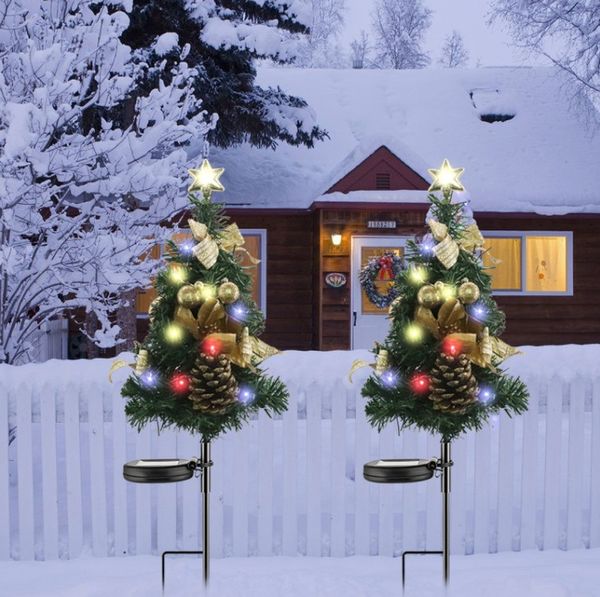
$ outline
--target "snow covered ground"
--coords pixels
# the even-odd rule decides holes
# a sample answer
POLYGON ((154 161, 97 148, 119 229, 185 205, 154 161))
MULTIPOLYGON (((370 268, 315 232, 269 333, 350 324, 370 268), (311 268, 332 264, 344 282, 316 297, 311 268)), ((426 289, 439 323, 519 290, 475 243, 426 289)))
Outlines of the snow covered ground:
MULTIPOLYGON (((329 558, 284 557, 260 558, 233 558, 213 561, 210 589, 206 591, 202 586, 201 565, 197 558, 178 557, 167 562, 165 597, 207 595, 213 597, 384 597, 401 594, 401 558, 369 557, 329 558)), ((600 597, 600 549, 589 550, 512 552, 488 555, 456 556, 451 561, 452 582, 446 597, 600 597)), ((24 562, 0 562, 1 594, 12 597, 103 597, 109 595, 124 597, 157 597, 161 595, 160 578, 160 558, 153 555, 123 558, 84 558, 68 561, 24 562)), ((441 578, 441 560, 439 556, 413 556, 407 562, 407 581, 405 597, 432 597, 444 594, 441 578)))

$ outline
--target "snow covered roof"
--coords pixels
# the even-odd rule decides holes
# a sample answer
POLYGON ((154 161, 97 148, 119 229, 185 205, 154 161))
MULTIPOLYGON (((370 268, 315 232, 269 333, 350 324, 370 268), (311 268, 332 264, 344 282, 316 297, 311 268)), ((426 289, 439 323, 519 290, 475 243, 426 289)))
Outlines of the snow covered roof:
POLYGON ((263 86, 279 86, 287 92, 303 97, 315 111, 318 124, 329 132, 329 139, 318 143, 312 149, 281 144, 274 150, 242 145, 225 150, 213 149, 210 160, 226 169, 223 178, 226 189, 223 198, 229 206, 307 208, 315 201, 387 201, 424 202, 423 191, 388 191, 323 194, 329 187, 383 144, 428 181, 427 168, 436 168, 447 157, 454 166, 466 168, 462 179, 475 211, 536 212, 541 214, 600 213, 600 187, 597 174, 600 163, 600 132, 593 130, 573 106, 560 73, 551 68, 494 68, 397 71, 387 70, 266 69, 259 69, 258 82, 263 86), (489 123, 481 120, 491 114, 500 115, 506 120, 489 123))

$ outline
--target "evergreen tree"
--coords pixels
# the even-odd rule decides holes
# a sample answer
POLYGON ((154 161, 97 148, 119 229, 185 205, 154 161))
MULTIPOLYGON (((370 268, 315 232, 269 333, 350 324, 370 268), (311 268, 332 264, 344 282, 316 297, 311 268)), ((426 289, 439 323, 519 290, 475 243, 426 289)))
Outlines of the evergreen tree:
POLYGON ((314 123, 314 115, 303 99, 286 94, 279 88, 264 88, 256 84, 255 59, 266 59, 280 64, 293 62, 303 37, 308 31, 310 11, 303 12, 304 3, 254 0, 216 0, 209 2, 182 0, 133 0, 129 14, 130 22, 121 39, 137 52, 139 60, 147 64, 145 75, 137 81, 141 91, 154 86, 159 72, 167 73, 182 60, 199 72, 193 81, 195 96, 202 99, 197 108, 219 116, 218 126, 209 133, 209 141, 214 145, 225 147, 247 141, 255 146, 274 147, 280 140, 295 145, 311 146, 327 134, 314 123))
POLYGON ((218 179, 223 169, 213 169, 205 159, 201 167, 190 171, 194 179, 189 196, 192 217, 188 221, 193 238, 178 244, 169 242, 166 267, 159 272, 154 285, 158 295, 150 307, 150 327, 144 342, 138 346, 135 370, 123 386, 122 395, 128 399, 125 410, 130 422, 139 428, 155 419, 162 427, 173 426, 202 435, 203 440, 210 441, 227 429, 239 429, 251 413, 264 409, 270 414, 283 412, 287 406, 287 390, 279 379, 266 376, 257 366, 263 358, 278 351, 256 338, 264 329, 264 318, 251 297, 251 280, 236 256, 243 248, 243 238, 235 224, 229 224, 221 205, 211 202, 211 190, 224 190, 218 179), (196 195, 195 190, 202 190, 202 198, 196 195))
POLYGON ((464 190, 458 179, 463 169, 454 169, 445 161, 440 169, 430 171, 435 179, 429 191, 442 190, 442 198, 430 193, 431 208, 426 219, 431 231, 420 243, 410 241, 407 247, 408 267, 397 276, 395 283, 399 295, 390 306, 392 325, 385 342, 378 346, 376 371, 365 383, 361 393, 369 399, 365 410, 371 423, 379 428, 396 419, 404 427, 413 426, 441 434, 443 441, 450 441, 469 429, 479 429, 493 412, 522 413, 527 407, 528 390, 520 379, 507 376, 500 367, 501 361, 517 351, 499 339, 505 327, 505 317, 491 296, 491 278, 482 264, 482 237, 466 203, 452 201, 453 190, 464 190))

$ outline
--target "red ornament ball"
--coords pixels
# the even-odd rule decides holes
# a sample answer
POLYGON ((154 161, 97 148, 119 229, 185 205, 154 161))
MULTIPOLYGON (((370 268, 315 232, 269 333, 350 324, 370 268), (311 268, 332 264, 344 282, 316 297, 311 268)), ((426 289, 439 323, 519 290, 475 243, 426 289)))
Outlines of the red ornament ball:
POLYGON ((415 373, 410 379, 409 385, 412 392, 416 394, 427 394, 430 390, 431 381, 429 376, 423 373, 415 373))
POLYGON ((221 353, 222 347, 222 343, 218 339, 214 338, 206 338, 202 343, 201 347, 201 351, 206 354, 212 356, 217 356, 221 353))
POLYGON ((463 350, 463 344, 458 339, 452 338, 445 338, 442 344, 442 350, 445 354, 453 357, 459 355, 463 350))
POLYGON ((181 373, 176 373, 171 377, 169 385, 172 391, 177 394, 184 394, 189 393, 191 384, 191 380, 189 376, 185 374, 181 373))

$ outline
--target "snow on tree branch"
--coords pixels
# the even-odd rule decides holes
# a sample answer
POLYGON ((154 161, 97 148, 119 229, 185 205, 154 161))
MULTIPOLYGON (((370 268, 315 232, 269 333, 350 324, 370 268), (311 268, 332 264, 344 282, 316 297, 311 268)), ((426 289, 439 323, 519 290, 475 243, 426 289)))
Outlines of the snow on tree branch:
MULTIPOLYGON (((131 1, 102 3, 97 1, 57 2, 41 0, 24 9, 16 1, 0 0, 1 51, 0 80, 0 362, 14 362, 26 355, 39 325, 67 309, 82 308, 97 315, 102 327, 93 339, 101 346, 113 346, 118 340, 118 327, 111 323, 110 314, 118 307, 123 291, 145 286, 157 265, 153 259, 143 259, 153 245, 173 233, 159 223, 181 207, 182 180, 188 160, 184 147, 193 139, 203 138, 216 121, 203 112, 192 88, 197 71, 182 59, 170 69, 167 85, 158 66, 149 65, 143 52, 134 52, 118 39, 130 19, 119 7, 130 9, 131 1), (149 67, 158 69, 157 86, 141 94, 135 83, 149 67), (111 108, 128 104, 132 112, 126 125, 118 125, 111 117, 111 108)), ((172 37, 161 42, 174 47, 178 42, 172 37)))
POLYGON ((446 68, 454 68, 464 66, 468 63, 469 54, 464 45, 463 39, 459 32, 455 30, 446 37, 444 44, 442 47, 440 58, 437 63, 446 68))
POLYGON ((526 2, 519 0, 493 0, 489 20, 501 20, 509 26, 516 44, 520 47, 544 56, 556 66, 566 72, 582 94, 593 102, 596 106, 600 106, 600 2, 596 0, 581 1, 553 0, 530 0, 526 2))
POLYGON ((425 33, 431 24, 432 11, 425 7, 422 0, 376 0, 375 8, 372 17, 375 36, 376 49, 378 54, 377 61, 380 66, 401 69, 423 68, 428 65, 430 61, 429 57, 422 47, 423 40, 425 33))

